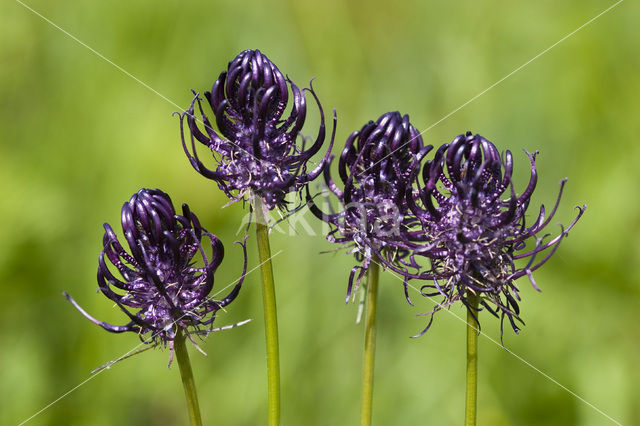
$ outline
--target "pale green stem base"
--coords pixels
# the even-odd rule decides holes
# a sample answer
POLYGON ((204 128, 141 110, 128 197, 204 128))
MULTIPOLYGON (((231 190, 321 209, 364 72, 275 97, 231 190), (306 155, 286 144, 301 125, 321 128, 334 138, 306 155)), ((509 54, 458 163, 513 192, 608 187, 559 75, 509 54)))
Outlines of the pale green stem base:
POLYGON ((191 426, 201 426, 202 424, 197 394, 190 361, 185 342, 185 335, 181 329, 174 340, 174 349, 179 367, 188 407, 190 422, 191 426))
POLYGON ((467 298, 471 308, 467 307, 467 354, 466 377, 465 419, 465 426, 476 426, 477 401, 477 379, 478 337, 479 325, 476 320, 479 313, 477 310, 479 303, 479 297, 472 293, 468 293, 467 298))
POLYGON ((256 217, 256 232, 262 281, 267 361, 268 399, 268 426, 280 426, 280 379, 279 356, 278 327, 277 320, 276 299, 268 231, 267 218, 263 210, 262 202, 259 196, 254 196, 253 206, 256 217))
POLYGON ((363 362, 362 399, 361 410, 361 426, 370 426, 372 417, 373 382, 374 376, 374 365, 376 338, 376 317, 379 273, 378 258, 373 258, 368 271, 368 277, 365 304, 366 302, 365 325, 365 336, 363 362))

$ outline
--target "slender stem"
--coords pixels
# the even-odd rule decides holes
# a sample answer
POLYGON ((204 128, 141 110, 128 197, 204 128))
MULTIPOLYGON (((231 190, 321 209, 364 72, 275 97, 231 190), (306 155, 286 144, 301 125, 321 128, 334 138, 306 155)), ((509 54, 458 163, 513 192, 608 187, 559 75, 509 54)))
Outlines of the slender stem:
POLYGON ((280 422, 280 386, 279 353, 278 333, 276 299, 268 231, 267 219, 260 196, 253 196, 254 203, 253 205, 256 216, 256 232, 262 280, 263 300, 265 327, 267 362, 268 396, 268 416, 269 426, 278 426, 280 422))
POLYGON ((190 421, 191 426, 201 426, 202 422, 200 412, 196 389, 189 357, 185 343, 185 336, 182 330, 179 330, 177 335, 173 343, 176 356, 186 397, 190 421))
POLYGON ((365 333, 363 364, 362 399, 361 412, 361 426, 371 426, 372 412, 373 387, 375 350, 376 338, 376 316, 379 272, 378 259, 374 257, 369 267, 366 294, 365 333))
POLYGON ((465 419, 465 426, 476 426, 477 401, 477 371, 478 347, 477 347, 479 327, 477 320, 479 313, 477 309, 479 304, 479 297, 469 291, 467 298, 469 305, 467 309, 467 354, 466 377, 465 419))

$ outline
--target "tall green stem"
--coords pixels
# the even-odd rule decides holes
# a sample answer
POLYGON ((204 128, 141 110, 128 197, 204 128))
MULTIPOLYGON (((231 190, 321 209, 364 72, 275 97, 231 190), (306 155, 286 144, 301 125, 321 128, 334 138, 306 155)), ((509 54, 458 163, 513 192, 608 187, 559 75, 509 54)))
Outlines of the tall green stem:
POLYGON ((479 304, 479 297, 468 291, 467 298, 469 305, 467 309, 467 354, 466 377, 465 419, 465 426, 476 426, 477 400, 477 369, 478 349, 477 345, 478 341, 479 325, 476 319, 479 313, 477 309, 479 304))
POLYGON ((379 272, 378 259, 374 256, 369 267, 366 293, 365 334, 363 365, 362 398, 361 411, 361 426, 371 426, 374 370, 375 347, 376 341, 376 318, 379 272))
POLYGON ((190 361, 185 342, 185 336, 182 330, 180 329, 174 341, 174 349, 179 367, 188 407, 190 422, 191 426, 201 426, 202 424, 197 394, 190 361))
POLYGON ((256 194, 253 198, 253 206, 256 217, 256 232, 262 280, 263 300, 265 327, 267 362, 268 394, 268 412, 269 426, 278 426, 280 422, 280 386, 279 353, 278 333, 276 299, 268 233, 267 217, 263 209, 262 201, 256 194))

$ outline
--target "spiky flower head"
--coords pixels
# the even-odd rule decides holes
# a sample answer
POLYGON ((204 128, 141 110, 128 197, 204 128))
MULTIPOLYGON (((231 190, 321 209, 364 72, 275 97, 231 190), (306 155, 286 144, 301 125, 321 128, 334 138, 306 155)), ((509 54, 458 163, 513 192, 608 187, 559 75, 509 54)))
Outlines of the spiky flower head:
POLYGON ((325 119, 322 107, 312 87, 301 90, 290 80, 283 75, 273 62, 258 50, 245 50, 229 63, 227 70, 222 72, 210 91, 205 93, 205 97, 213 112, 218 131, 214 129, 203 109, 200 97, 196 94, 189 109, 181 116, 181 132, 184 151, 195 170, 204 176, 215 181, 231 200, 245 199, 254 195, 261 197, 266 208, 285 207, 285 197, 287 193, 300 191, 303 186, 317 177, 328 159, 335 133, 335 110, 333 132, 328 150, 322 161, 312 170, 307 170, 309 161, 321 148, 325 139, 325 119), (320 123, 316 139, 307 147, 308 140, 300 134, 306 119, 305 91, 311 93, 319 109, 320 123), (198 157, 195 140, 210 149, 217 164, 214 169, 207 168, 198 157), (186 141, 183 124, 185 118, 188 126, 190 142, 186 141), (197 103, 199 119, 194 110, 197 103), (287 117, 285 111, 289 106, 290 111, 287 117))
POLYGON ((443 296, 442 300, 433 311, 426 314, 431 316, 428 326, 421 334, 429 328, 435 312, 458 301, 469 307, 470 295, 479 297, 480 309, 485 308, 501 320, 501 333, 504 317, 508 318, 515 332, 519 330, 516 321, 520 322, 519 295, 515 280, 526 275, 535 289, 539 290, 531 273, 544 264, 555 252, 561 242, 582 215, 586 206, 578 207, 577 217, 554 238, 544 241, 550 234, 540 235, 556 213, 566 180, 562 180, 554 208, 547 218, 544 205, 541 206, 536 220, 528 226, 526 222, 527 209, 537 183, 536 154, 525 151, 530 161, 530 177, 528 185, 520 195, 516 195, 512 181, 513 157, 508 149, 502 159, 495 145, 483 137, 468 132, 458 136, 450 143, 439 148, 432 161, 425 162, 422 175, 424 185, 408 199, 412 211, 421 221, 430 242, 430 249, 422 253, 431 259, 431 270, 426 275, 433 283, 421 287, 424 296, 443 296))
POLYGON ((83 310, 69 295, 65 295, 81 313, 91 321, 108 331, 116 333, 129 331, 137 333, 144 343, 171 345, 181 328, 191 339, 191 334, 206 335, 211 331, 216 312, 232 302, 239 293, 246 270, 246 250, 243 242, 244 264, 242 276, 232 290, 223 298, 216 300, 210 295, 214 284, 214 273, 223 260, 224 248, 220 240, 201 226, 196 215, 191 212, 185 203, 182 207, 182 215, 176 214, 171 200, 167 194, 157 189, 141 189, 124 204, 121 211, 122 230, 129 250, 124 249, 110 224, 104 223, 103 250, 100 254, 97 278, 100 291, 111 300, 127 315, 129 322, 124 325, 113 325, 97 320, 83 310), (212 252, 208 258, 206 251, 212 252))
POLYGON ((354 266, 350 274, 347 295, 348 302, 355 282, 356 289, 372 261, 379 261, 405 277, 405 294, 408 279, 415 276, 408 271, 408 267, 417 268, 412 251, 423 235, 411 231, 416 222, 408 208, 405 197, 413 176, 419 172, 420 161, 433 147, 424 145, 419 133, 410 123, 408 114, 403 116, 397 111, 381 115, 376 122, 371 121, 349 136, 339 159, 338 172, 343 188, 339 188, 331 177, 328 163, 324 173, 327 188, 340 200, 341 208, 337 213, 325 214, 308 194, 307 199, 311 211, 320 219, 330 224, 332 228, 326 237, 329 241, 345 245, 361 264, 354 266))

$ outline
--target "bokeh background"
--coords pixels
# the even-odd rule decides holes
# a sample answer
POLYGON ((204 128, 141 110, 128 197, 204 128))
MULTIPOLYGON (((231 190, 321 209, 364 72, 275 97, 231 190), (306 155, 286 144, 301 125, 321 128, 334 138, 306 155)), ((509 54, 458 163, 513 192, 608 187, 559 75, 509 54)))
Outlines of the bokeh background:
MULTIPOLYGON (((408 113, 428 144, 440 144, 467 130, 482 133, 500 148, 515 152, 518 184, 527 183, 527 161, 522 149, 541 150, 535 203, 553 204, 561 177, 570 177, 556 222, 568 223, 577 204, 588 203, 588 211, 554 257, 536 276, 542 294, 522 280, 524 330, 517 336, 507 329, 504 344, 530 366, 486 338, 480 338, 479 424, 487 425, 602 425, 614 423, 534 369, 538 369, 624 425, 640 424, 639 313, 640 246, 639 183, 640 39, 637 28, 640 8, 633 0, 622 3, 447 119, 434 123, 614 3, 610 1, 409 1, 396 4, 384 1, 167 1, 54 2, 31 0, 25 3, 167 98, 155 94, 15 1, 0 1, 0 361, 0 424, 18 424, 87 379, 91 370, 138 345, 136 335, 110 335, 86 320, 60 295, 65 289, 98 318, 123 324, 123 315, 98 293, 95 275, 104 221, 118 225, 120 207, 139 187, 158 187, 170 193, 175 203, 188 202, 207 228, 224 240, 227 256, 215 279, 219 290, 237 278, 241 268, 240 248, 233 246, 245 211, 240 204, 222 208, 226 201, 215 185, 193 171, 181 150, 177 119, 170 114, 189 105, 191 88, 204 92, 237 53, 246 48, 259 48, 301 86, 315 76, 314 85, 326 110, 338 110, 337 153, 350 132, 390 109, 408 113)), ((312 236, 299 225, 297 234, 286 229, 273 235, 281 343, 283 425, 349 425, 358 423, 362 325, 355 323, 357 306, 344 304, 347 277, 354 260, 342 252, 320 254, 332 248, 309 215, 303 215, 317 232, 312 236)), ((400 281, 385 272, 381 277, 374 421, 376 425, 461 424, 463 419, 465 330, 461 308, 439 313, 431 330, 421 339, 408 339, 425 326, 425 318, 414 315, 432 309, 433 303, 414 294, 415 308, 406 305, 400 281)), ((258 425, 266 422, 266 380, 259 272, 250 273, 240 296, 217 321, 220 326, 253 317, 254 322, 232 331, 215 333, 202 346, 208 357, 191 350, 205 424, 258 425)), ((168 351, 155 350, 124 361, 86 383, 28 422, 34 425, 186 425, 185 403, 177 366, 167 369, 168 351)), ((499 323, 485 315, 482 329, 493 339, 499 339, 499 323)), ((254 237, 250 237, 250 268, 257 265, 254 237)), ((311 106, 309 128, 318 120, 311 106)))

